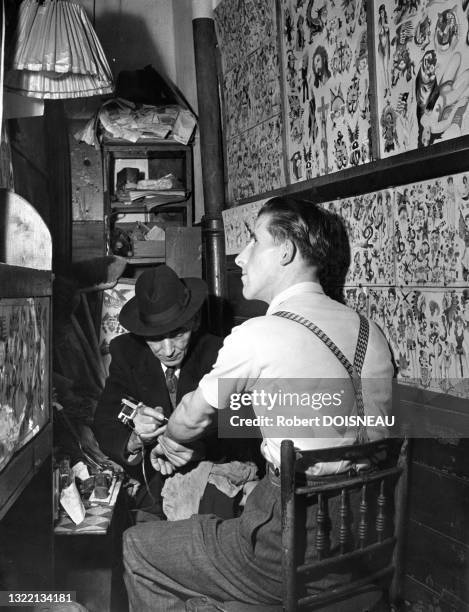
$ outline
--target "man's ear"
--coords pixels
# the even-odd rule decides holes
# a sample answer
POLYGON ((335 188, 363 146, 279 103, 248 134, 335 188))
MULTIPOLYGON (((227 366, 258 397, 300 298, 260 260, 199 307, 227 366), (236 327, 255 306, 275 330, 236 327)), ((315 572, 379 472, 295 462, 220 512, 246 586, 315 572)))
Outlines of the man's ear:
POLYGON ((296 252, 296 246, 291 240, 287 239, 282 243, 281 258, 280 263, 284 266, 289 264, 294 260, 296 252))

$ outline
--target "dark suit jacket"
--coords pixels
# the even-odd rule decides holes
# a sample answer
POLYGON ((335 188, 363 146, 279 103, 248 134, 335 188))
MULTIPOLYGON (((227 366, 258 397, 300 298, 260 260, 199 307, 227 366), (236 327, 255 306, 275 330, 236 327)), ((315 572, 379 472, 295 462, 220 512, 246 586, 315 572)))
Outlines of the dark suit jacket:
MULTIPOLYGON (((126 468, 132 476, 141 479, 141 469, 136 474, 127 460, 126 449, 131 430, 117 419, 121 408, 121 398, 129 396, 151 407, 162 406, 165 416, 170 417, 172 408, 161 363, 153 354, 143 338, 132 334, 124 334, 113 339, 110 344, 111 361, 109 375, 95 413, 94 424, 95 435, 103 451, 111 458, 126 468)), ((177 402, 187 393, 195 389, 203 375, 209 371, 216 360, 218 351, 222 344, 221 338, 208 334, 196 334, 192 336, 186 357, 181 367, 177 389, 177 402)))

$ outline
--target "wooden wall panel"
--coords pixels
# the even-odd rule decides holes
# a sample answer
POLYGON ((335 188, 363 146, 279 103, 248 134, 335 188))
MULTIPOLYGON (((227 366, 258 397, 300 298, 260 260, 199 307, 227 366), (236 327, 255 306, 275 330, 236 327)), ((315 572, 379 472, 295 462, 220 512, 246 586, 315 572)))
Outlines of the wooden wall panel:
POLYGON ((72 212, 73 220, 101 220, 103 216, 103 180, 101 151, 91 146, 76 140, 73 134, 84 127, 84 121, 70 121, 70 135, 69 139, 70 145, 72 196, 72 212))
MULTIPOLYGON (((40 467, 29 467, 29 484, 22 492, 0 523, 0 538, 2 550, 0 557, 0 570, 2 589, 9 590, 50 590, 53 583, 53 535, 51 527, 53 519, 51 484, 51 460, 49 459, 40 467)), ((49 439, 49 453, 52 443, 49 439)))
POLYGON ((165 231, 165 258, 166 264, 172 268, 180 277, 191 277, 202 278, 202 240, 200 227, 167 227, 165 231))
POLYGON ((452 475, 463 477, 469 477, 469 439, 465 438, 449 438, 445 439, 427 439, 415 440, 413 446, 413 457, 416 462, 435 468, 452 475))
POLYGON ((25 125, 33 128, 33 133, 37 135, 39 142, 35 142, 35 146, 30 151, 26 150, 27 142, 22 123, 18 120, 14 122, 11 139, 11 151, 15 191, 33 205, 47 224, 50 223, 51 206, 47 173, 45 169, 45 152, 43 146, 40 146, 43 134, 31 120, 25 125))
POLYGON ((80 261, 96 257, 100 257, 105 255, 105 229, 103 221, 86 221, 82 222, 74 222, 72 233, 72 261, 80 261))
POLYGON ((37 169, 45 175, 47 175, 47 164, 45 146, 45 138, 44 121, 43 117, 27 118, 13 119, 9 120, 9 134, 12 147, 20 154, 29 160, 37 169))
POLYGON ((469 612, 469 605, 465 603, 447 591, 439 593, 427 585, 409 577, 407 577, 404 585, 404 589, 406 601, 414 602, 412 606, 408 608, 411 612, 469 612))
POLYGON ((67 273, 71 262, 72 252, 72 234, 70 154, 67 121, 64 113, 63 100, 46 100, 44 122, 45 121, 47 166, 49 178, 49 189, 51 200, 50 229, 53 242, 53 270, 57 273, 67 273))
POLYGON ((435 469, 413 462, 412 469, 409 502, 411 518, 442 534, 452 538, 462 543, 469 544, 469 481, 465 479, 449 476, 435 469))
POLYGON ((407 560, 408 574, 417 580, 429 586, 438 592, 448 592, 465 602, 469 604, 469 585, 467 579, 468 574, 469 546, 442 535, 415 521, 411 521, 408 527, 413 536, 409 540, 407 551, 407 560))

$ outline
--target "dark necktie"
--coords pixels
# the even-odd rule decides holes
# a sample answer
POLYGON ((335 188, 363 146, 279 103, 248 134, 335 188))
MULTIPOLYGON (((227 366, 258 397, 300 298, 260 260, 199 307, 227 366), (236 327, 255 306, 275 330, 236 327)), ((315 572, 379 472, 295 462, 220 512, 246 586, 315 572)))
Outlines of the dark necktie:
POLYGON ((173 409, 175 408, 176 404, 176 397, 177 385, 178 379, 175 373, 175 367, 168 367, 165 373, 166 383, 171 401, 173 409))

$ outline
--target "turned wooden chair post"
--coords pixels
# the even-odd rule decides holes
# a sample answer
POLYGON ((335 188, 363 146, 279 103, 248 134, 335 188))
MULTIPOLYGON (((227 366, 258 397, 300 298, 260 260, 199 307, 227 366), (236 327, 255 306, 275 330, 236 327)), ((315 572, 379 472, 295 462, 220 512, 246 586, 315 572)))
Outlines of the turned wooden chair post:
POLYGON ((394 572, 389 590, 389 601, 394 608, 398 608, 402 599, 402 591, 404 571, 404 552, 406 539, 407 507, 407 498, 409 470, 409 440, 405 439, 402 444, 398 460, 398 464, 402 471, 400 477, 396 490, 395 509, 395 528, 396 542, 393 553, 393 558, 392 563, 394 567, 394 572))
POLYGON ((282 559, 284 580, 283 587, 283 600, 286 611, 289 612, 296 610, 296 588, 295 553, 295 485, 294 481, 295 467, 295 454, 293 442, 290 439, 281 444, 281 464, 285 466, 281 473, 281 502, 283 511, 282 516, 282 559))

